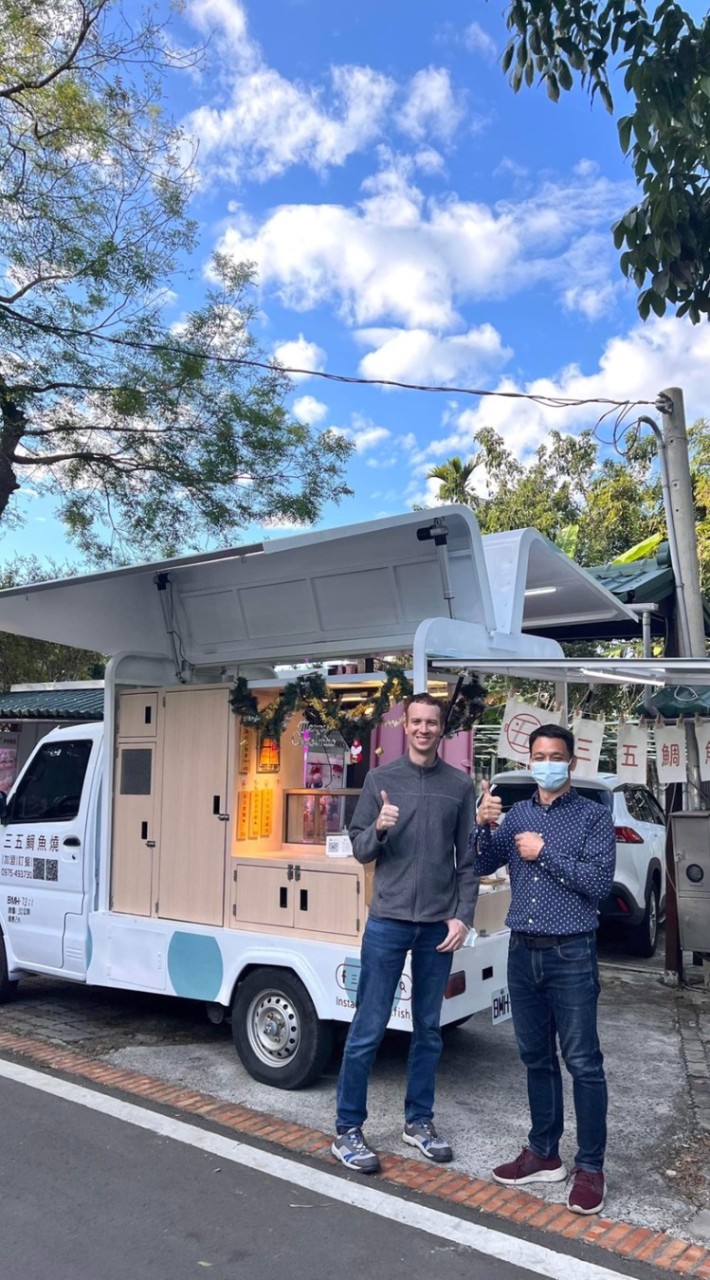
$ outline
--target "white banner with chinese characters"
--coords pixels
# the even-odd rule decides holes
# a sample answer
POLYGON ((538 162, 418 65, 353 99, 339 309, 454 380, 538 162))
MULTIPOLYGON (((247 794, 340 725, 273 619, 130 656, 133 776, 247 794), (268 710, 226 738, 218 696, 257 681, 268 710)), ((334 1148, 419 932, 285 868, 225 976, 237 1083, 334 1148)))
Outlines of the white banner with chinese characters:
POLYGON ((545 724, 560 724, 562 719, 562 711, 545 709, 509 698, 506 704, 497 747, 498 757, 510 759, 525 765, 529 762, 529 736, 537 728, 545 724))
POLYGON ((663 785, 678 782, 685 782, 687 778, 686 737, 685 727, 681 726, 674 726, 654 727, 654 735, 656 747, 656 756, 657 770, 659 783, 663 785))
POLYGON ((599 761, 605 728, 605 722, 581 718, 573 718, 571 728, 575 741, 576 766, 574 772, 575 777, 588 777, 598 773, 599 761))
POLYGON ((710 781, 710 721, 696 721, 694 726, 698 749, 700 777, 701 781, 710 781))
POLYGON ((647 730, 641 726, 628 724, 620 724, 617 733, 617 755, 616 772, 620 782, 646 785, 647 780, 648 738, 647 730))

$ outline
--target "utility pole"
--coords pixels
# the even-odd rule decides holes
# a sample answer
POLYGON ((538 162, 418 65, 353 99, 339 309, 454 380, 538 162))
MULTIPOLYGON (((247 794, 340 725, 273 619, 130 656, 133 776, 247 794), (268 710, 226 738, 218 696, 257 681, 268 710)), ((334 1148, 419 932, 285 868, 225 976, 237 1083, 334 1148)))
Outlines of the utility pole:
MULTIPOLYGON (((662 433, 657 430, 665 510, 676 589, 678 630, 682 657, 703 657, 706 653, 704 622, 695 527, 693 497, 683 396, 681 388, 672 387, 664 390, 656 403, 662 417, 662 433)), ((667 979, 682 980, 682 961, 675 880, 675 863, 671 825, 669 821, 666 842, 667 887, 666 892, 666 940, 665 963, 667 979)), ((699 808, 699 767, 697 745, 693 726, 690 722, 686 728, 689 780, 688 808, 699 808)), ((681 787, 672 788, 667 813, 682 806, 681 787)))
POLYGON ((668 485, 666 518, 672 550, 674 541, 677 560, 674 570, 681 623, 680 629, 684 657, 705 657, 706 650, 692 490, 683 394, 680 388, 673 387, 662 391, 657 404, 662 416, 662 434, 668 485))

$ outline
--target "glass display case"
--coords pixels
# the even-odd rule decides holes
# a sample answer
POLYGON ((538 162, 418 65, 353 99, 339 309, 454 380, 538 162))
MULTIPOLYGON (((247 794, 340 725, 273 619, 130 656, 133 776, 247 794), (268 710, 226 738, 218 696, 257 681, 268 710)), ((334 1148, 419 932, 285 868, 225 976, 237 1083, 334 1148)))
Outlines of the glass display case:
POLYGON ((349 826, 360 792, 356 789, 300 789, 285 792, 286 813, 285 830, 285 843, 316 845, 325 846, 327 836, 339 834, 349 826))

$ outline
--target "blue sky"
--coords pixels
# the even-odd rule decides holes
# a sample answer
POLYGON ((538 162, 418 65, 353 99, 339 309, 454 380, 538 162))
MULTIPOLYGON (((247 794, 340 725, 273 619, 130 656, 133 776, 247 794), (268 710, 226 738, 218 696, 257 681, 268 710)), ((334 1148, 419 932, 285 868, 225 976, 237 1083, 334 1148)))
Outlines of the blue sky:
MULTIPOLYGON (((650 399, 670 384, 684 388, 688 422, 708 411, 705 385, 710 357, 710 328, 668 318, 640 324, 635 313, 635 290, 621 278, 608 227, 635 199, 629 168, 618 150, 615 121, 579 91, 553 105, 540 87, 513 95, 497 63, 507 40, 501 6, 477 0, 352 0, 188 0, 170 32, 183 47, 209 37, 208 52, 198 69, 171 79, 168 107, 197 141, 200 185, 192 210, 202 229, 193 286, 179 281, 171 305, 176 319, 197 300, 210 253, 216 247, 257 264, 260 279, 257 336, 263 350, 288 365, 397 380, 523 391, 578 398, 650 399)), ((597 421, 594 410, 550 410, 525 402, 349 387, 310 378, 295 383, 290 402, 299 419, 343 432, 356 445, 348 476, 356 496, 324 511, 322 526, 399 513, 437 496, 426 471, 455 453, 470 457, 474 430, 492 425, 523 460, 553 428, 574 431, 597 421)), ((28 522, 2 535, 0 558, 19 550, 45 555, 71 554, 47 502, 26 492, 19 501, 28 522)))

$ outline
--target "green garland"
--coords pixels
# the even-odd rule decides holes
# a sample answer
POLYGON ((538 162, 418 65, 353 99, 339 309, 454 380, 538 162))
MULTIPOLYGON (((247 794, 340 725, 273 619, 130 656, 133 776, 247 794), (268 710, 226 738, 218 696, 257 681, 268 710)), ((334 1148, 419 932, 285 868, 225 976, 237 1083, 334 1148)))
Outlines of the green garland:
MULTIPOLYGON (((261 710, 244 677, 237 677, 230 699, 232 711, 241 718, 243 724, 258 731, 261 735, 278 740, 283 732, 289 719, 295 712, 301 711, 306 722, 340 733, 348 746, 357 738, 378 723, 393 705, 413 696, 413 687, 402 665, 392 665, 384 668, 385 679, 376 695, 365 697, 355 706, 347 710, 342 707, 342 693, 329 688, 324 677, 318 673, 305 674, 285 685, 278 698, 261 710)), ((485 704, 485 690, 473 680, 462 687, 447 719, 446 736, 468 729, 480 718, 485 704)))

